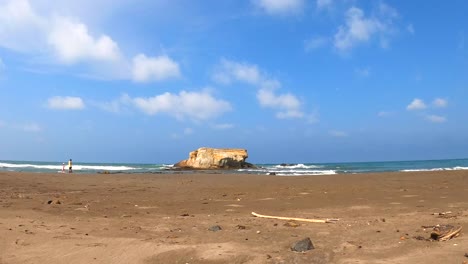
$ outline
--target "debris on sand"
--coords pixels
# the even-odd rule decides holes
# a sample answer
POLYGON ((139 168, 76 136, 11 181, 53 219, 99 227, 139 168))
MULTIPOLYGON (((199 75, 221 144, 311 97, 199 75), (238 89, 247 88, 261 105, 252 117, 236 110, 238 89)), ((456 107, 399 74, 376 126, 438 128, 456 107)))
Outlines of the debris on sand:
POLYGON ((53 200, 49 200, 48 199, 47 204, 61 204, 61 201, 58 199, 51 199, 53 200))
POLYGON ((309 250, 314 249, 312 242, 309 237, 306 238, 296 242, 291 246, 291 250, 297 252, 304 252, 309 250))
POLYGON ((438 225, 433 228, 431 235, 432 240, 443 241, 449 240, 455 237, 459 236, 460 232, 461 232, 462 228, 461 226, 445 225, 438 225))
POLYGON ((275 216, 263 215, 252 212, 251 214, 254 216, 261 218, 280 219, 280 220, 297 221, 307 222, 318 223, 335 223, 340 220, 338 219, 324 219, 326 220, 318 219, 311 219, 301 218, 285 217, 275 216))
POLYGON ((291 227, 297 227, 301 225, 293 221, 289 221, 287 222, 282 226, 291 227))

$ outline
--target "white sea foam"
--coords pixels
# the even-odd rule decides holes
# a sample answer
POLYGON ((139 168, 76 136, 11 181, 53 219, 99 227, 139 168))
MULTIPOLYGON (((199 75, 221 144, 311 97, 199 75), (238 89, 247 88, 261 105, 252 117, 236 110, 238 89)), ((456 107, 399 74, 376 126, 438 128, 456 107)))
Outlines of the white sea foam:
POLYGON ((337 174, 337 172, 333 170, 304 170, 302 171, 286 171, 288 172, 283 171, 275 172, 276 175, 281 176, 298 176, 317 175, 332 175, 337 174))
POLYGON ((30 168, 45 169, 49 169, 53 170, 62 169, 62 165, 45 165, 27 164, 18 164, 4 163, 0 163, 0 167, 3 168, 30 168))
POLYGON ((461 170, 468 170, 468 167, 467 167, 455 166, 457 167, 447 168, 442 168, 424 169, 412 169, 400 170, 403 172, 417 172, 434 171, 444 171, 461 170))
POLYGON ((108 171, 124 171, 133 170, 137 169, 137 168, 125 166, 110 166, 102 165, 98 166, 94 165, 73 165, 73 170, 89 170, 108 171))
POLYGON ((274 173, 275 175, 282 176, 291 176, 312 175, 329 175, 336 174, 338 173, 334 170, 323 170, 291 169, 283 169, 283 165, 281 168, 278 168, 276 166, 268 169, 262 168, 264 169, 242 169, 236 170, 240 172, 252 173, 256 173, 267 174, 274 173))
MULTIPOLYGON (((117 166, 97 165, 73 165, 73 170, 85 170, 108 171, 125 171, 139 169, 137 168, 125 166, 117 166)), ((24 169, 30 168, 34 169, 57 170, 62 170, 63 166, 62 164, 56 165, 49 165, 27 164, 22 164, 4 163, 0 163, 0 168, 26 168, 24 169)), ((69 170, 68 169, 68 164, 65 164, 65 169, 69 170)))
POLYGON ((298 164, 294 164, 292 165, 278 165, 274 166, 274 168, 285 169, 305 169, 320 168, 324 166, 312 165, 298 164))

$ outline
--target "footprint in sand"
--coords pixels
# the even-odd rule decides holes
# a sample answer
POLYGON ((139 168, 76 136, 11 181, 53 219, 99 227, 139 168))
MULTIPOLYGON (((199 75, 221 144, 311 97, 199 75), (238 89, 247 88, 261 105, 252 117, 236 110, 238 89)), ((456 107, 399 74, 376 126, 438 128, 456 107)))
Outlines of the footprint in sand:
POLYGON ((274 200, 276 198, 263 198, 261 199, 257 199, 260 201, 274 200))
POLYGON ((372 207, 365 205, 359 205, 355 206, 352 206, 348 209, 355 210, 360 210, 369 209, 372 207))
POLYGON ((420 195, 403 195, 401 197, 407 198, 416 197, 420 195))
POLYGON ((230 205, 226 205, 224 206, 235 207, 245 207, 243 205, 233 204, 228 204, 230 205))

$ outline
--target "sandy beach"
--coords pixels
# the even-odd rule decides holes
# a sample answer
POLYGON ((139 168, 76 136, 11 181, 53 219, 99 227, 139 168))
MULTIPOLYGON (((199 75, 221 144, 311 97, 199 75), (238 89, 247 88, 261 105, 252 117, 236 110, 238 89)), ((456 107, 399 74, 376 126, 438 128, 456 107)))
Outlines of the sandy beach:
POLYGON ((222 174, 161 175, 143 174, 117 174, 113 175, 95 174, 49 174, 0 172, 0 263, 241 263, 463 263, 468 260, 468 237, 463 233, 468 231, 468 171, 446 171, 442 172, 416 172, 288 177, 222 174), (429 240, 433 226, 449 224, 462 227, 461 235, 445 242, 429 240), (317 219, 338 218, 338 223, 315 223, 259 218, 252 216, 251 212, 268 215, 317 219), (293 252, 290 248, 293 243, 306 237, 310 238, 316 248, 302 253, 293 252), (217 225, 222 228, 218 231, 210 231, 209 228, 217 225))

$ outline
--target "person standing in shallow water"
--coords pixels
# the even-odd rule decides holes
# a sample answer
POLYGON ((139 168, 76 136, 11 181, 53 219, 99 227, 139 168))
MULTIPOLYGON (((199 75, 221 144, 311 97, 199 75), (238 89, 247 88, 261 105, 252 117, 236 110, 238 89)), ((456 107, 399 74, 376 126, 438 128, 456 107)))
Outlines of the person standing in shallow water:
POLYGON ((69 173, 72 173, 72 159, 69 159, 68 165, 69 169, 69 173))

